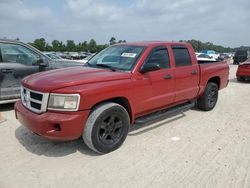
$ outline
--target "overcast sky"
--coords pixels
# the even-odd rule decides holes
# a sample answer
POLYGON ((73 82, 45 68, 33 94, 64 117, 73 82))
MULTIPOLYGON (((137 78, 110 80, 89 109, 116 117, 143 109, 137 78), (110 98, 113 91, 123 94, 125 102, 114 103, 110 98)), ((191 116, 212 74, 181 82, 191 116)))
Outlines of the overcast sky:
POLYGON ((250 45, 250 0, 180 0, 176 1, 172 0, 39 0, 0 0, 0 37, 14 38, 19 37, 21 41, 28 42, 32 42, 35 38, 39 38, 43 37, 50 42, 54 39, 65 41, 71 39, 77 42, 94 39, 99 43, 108 43, 109 39, 113 36, 117 39, 124 39, 128 41, 159 40, 170 41, 184 39, 196 39, 205 42, 209 41, 218 44, 226 46, 235 47, 243 45, 250 45))

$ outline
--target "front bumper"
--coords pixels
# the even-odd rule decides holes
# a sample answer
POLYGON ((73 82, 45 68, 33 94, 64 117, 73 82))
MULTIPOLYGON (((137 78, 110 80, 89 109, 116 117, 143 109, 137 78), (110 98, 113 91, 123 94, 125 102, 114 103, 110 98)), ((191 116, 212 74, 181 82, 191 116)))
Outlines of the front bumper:
POLYGON ((90 111, 88 110, 84 111, 70 112, 55 112, 49 111, 45 113, 41 114, 37 114, 30 111, 24 107, 21 101, 17 101, 15 104, 15 111, 16 117, 22 125, 23 125, 33 132, 39 135, 52 140, 61 140, 59 141, 73 140, 81 137, 82 133, 90 111))

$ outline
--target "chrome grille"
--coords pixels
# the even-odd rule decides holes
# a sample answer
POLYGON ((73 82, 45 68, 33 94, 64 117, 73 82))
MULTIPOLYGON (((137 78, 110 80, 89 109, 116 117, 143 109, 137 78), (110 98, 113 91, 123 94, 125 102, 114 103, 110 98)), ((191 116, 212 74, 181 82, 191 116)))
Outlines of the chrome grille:
POLYGON ((21 87, 21 96, 22 104, 27 108, 32 111, 36 113, 41 113, 46 112, 47 108, 48 99, 49 97, 49 93, 44 93, 36 91, 34 91, 24 87, 21 87))

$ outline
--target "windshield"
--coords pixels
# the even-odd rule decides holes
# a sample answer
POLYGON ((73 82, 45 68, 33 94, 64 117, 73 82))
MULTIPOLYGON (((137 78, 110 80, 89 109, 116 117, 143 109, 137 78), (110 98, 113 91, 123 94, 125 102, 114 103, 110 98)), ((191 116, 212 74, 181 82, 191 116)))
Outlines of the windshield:
POLYGON ((104 67, 108 68, 108 67, 119 70, 130 71, 132 70, 135 64, 142 53, 144 49, 144 47, 138 46, 116 45, 105 49, 99 53, 89 60, 88 64, 91 66, 96 67, 104 67))

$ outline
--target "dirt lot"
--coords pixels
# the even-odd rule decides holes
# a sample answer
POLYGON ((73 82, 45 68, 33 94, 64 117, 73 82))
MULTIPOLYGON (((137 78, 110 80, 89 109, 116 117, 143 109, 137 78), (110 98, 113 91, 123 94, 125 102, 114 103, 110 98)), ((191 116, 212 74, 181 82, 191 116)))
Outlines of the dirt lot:
POLYGON ((220 92, 219 100, 215 109, 210 112, 204 112, 194 109, 166 120, 132 131, 121 148, 114 152, 100 156, 88 150, 81 140, 64 143, 53 143, 30 132, 19 124, 14 116, 13 105, 4 105, 0 109, 8 120, 0 125, 0 188, 29 187, 58 187, 62 188, 75 187, 178 187, 235 187, 246 188, 250 187, 250 118, 249 114, 250 98, 250 83, 238 83, 235 78, 236 66, 231 65, 229 87, 220 92))

